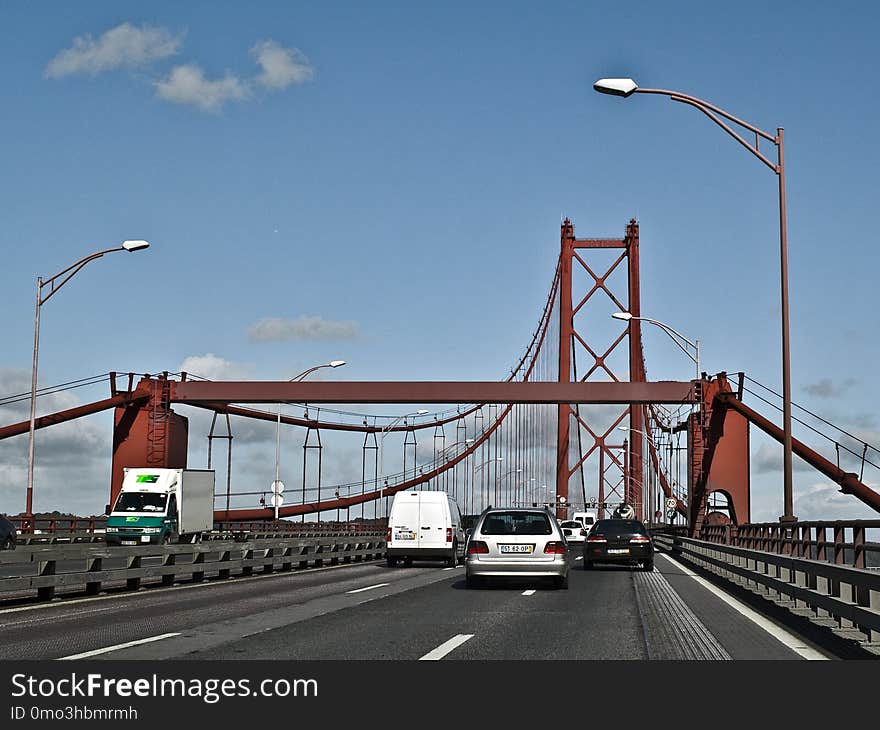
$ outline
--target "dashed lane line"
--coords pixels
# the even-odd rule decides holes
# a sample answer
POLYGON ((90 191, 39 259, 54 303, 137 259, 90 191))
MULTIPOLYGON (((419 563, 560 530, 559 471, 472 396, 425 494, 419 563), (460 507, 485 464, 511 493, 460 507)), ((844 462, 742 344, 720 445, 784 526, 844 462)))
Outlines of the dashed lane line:
POLYGON ((445 642, 420 658, 419 660, 425 660, 429 661, 441 659, 455 649, 473 637, 473 634, 458 634, 445 642))
POLYGON ((59 658, 59 660, 77 660, 108 653, 114 651, 130 647, 154 642, 181 635, 177 632, 175 633, 168 633, 156 636, 128 642, 103 648, 80 653, 59 658))

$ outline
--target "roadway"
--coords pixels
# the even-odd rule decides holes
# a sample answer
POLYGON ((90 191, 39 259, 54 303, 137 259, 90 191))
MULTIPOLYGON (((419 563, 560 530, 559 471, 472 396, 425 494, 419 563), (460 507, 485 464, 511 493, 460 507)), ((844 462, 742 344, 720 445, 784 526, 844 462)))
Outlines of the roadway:
POLYGON ((445 569, 434 563, 416 563, 411 568, 389 568, 379 562, 339 566, 77 599, 0 610, 0 642, 6 659, 104 658, 109 659, 366 659, 411 660, 427 657, 462 660, 603 659, 790 659, 820 656, 803 637, 776 638, 689 575, 690 571, 660 553, 653 573, 610 565, 584 572, 574 551, 569 590, 558 590, 549 585, 510 582, 479 589, 465 589, 463 567, 445 569))

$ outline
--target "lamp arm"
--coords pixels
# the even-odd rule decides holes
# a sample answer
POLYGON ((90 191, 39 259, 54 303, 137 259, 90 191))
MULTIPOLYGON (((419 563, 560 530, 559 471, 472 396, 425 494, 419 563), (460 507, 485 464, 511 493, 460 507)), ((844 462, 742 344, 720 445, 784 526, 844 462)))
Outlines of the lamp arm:
POLYGON ((40 299, 39 303, 40 307, 89 262, 93 260, 101 257, 107 253, 125 249, 120 246, 96 252, 89 255, 75 262, 51 277, 41 281, 40 286, 40 292, 47 284, 50 288, 49 293, 40 299), (55 281, 66 274, 68 274, 56 285, 55 281))
POLYGON ((758 137, 762 137, 779 146, 779 140, 760 129, 739 119, 719 108, 695 97, 677 92, 657 89, 638 89, 637 92, 662 94, 669 96, 671 100, 691 105, 704 113, 715 123, 731 136, 768 167, 776 174, 780 174, 781 165, 775 164, 760 152, 758 146, 758 137), (756 136, 755 145, 751 144, 727 124, 715 115, 720 115, 753 132, 756 136))
POLYGON ((680 343, 677 337, 696 350, 698 346, 679 332, 668 325, 657 320, 642 317, 632 318, 636 319, 654 324, 664 330, 678 347, 693 361, 697 364, 697 358, 680 343))

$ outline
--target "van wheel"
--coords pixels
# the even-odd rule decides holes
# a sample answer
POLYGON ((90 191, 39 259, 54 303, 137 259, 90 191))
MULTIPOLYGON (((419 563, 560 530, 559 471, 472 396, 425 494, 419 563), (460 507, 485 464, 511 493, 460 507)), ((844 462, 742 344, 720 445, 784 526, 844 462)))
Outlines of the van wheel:
POLYGON ((3 549, 12 550, 16 550, 16 540, 12 536, 8 536, 3 545, 3 549))
POLYGON ((407 568, 412 567, 412 558, 410 557, 404 557, 403 560, 403 566, 407 568))
POLYGON ((653 559, 651 560, 645 561, 643 564, 643 570, 647 572, 650 572, 654 570, 654 563, 653 559))
POLYGON ((583 569, 586 570, 592 570, 594 567, 592 561, 584 560, 583 563, 583 569))
POLYGON ((387 556, 386 559, 386 563, 387 567, 391 568, 396 567, 397 563, 397 558, 395 557, 387 556))
POLYGON ((457 547, 457 543, 453 542, 451 553, 449 558, 447 559, 446 564, 447 567, 454 567, 458 564, 457 547))

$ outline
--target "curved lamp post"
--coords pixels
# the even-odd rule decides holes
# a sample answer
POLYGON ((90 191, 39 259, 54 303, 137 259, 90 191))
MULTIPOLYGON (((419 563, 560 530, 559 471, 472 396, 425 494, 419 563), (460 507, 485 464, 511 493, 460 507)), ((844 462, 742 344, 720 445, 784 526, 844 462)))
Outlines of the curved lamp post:
MULTIPOLYGON (((279 404, 277 415, 276 430, 275 473, 275 480, 273 483, 273 495, 272 499, 274 508, 274 517, 277 522, 279 518, 279 510, 282 499, 280 491, 276 492, 275 489, 283 486, 280 481, 280 436, 281 414, 281 405, 279 404)), ((327 363, 315 366, 308 369, 289 379, 288 382, 296 382, 304 380, 310 373, 323 368, 335 368, 345 365, 347 361, 341 360, 334 360, 327 363)))
POLYGON ((781 287, 782 365, 784 453, 784 513, 780 518, 780 522, 796 522, 797 518, 793 514, 792 475, 792 447, 790 365, 787 229, 784 158, 784 129, 778 126, 775 136, 756 127, 701 99, 676 91, 640 88, 631 78, 610 78, 597 80, 592 87, 600 93, 628 97, 634 93, 657 94, 668 97, 672 100, 690 105, 701 111, 775 173, 778 180, 781 287), (777 146, 777 162, 773 162, 759 151, 761 138, 777 146), (724 119, 755 135, 753 145, 730 126, 724 119))
POLYGON ((634 320, 647 322, 657 326, 667 333, 670 337, 687 356, 696 364, 697 375, 696 380, 701 379, 700 356, 700 347, 699 340, 692 341, 668 325, 657 320, 645 317, 637 317, 628 312, 617 312, 612 314, 613 318, 626 321, 634 320), (681 344, 683 342, 691 347, 696 351, 694 355, 681 344))
POLYGON ((26 507, 25 515, 29 522, 28 530, 33 517, 33 499, 34 445, 35 417, 35 404, 37 380, 40 314, 41 307, 65 284, 88 263, 109 253, 119 251, 133 252, 148 248, 150 244, 144 240, 126 240, 120 246, 95 252, 79 260, 47 279, 37 278, 32 375, 30 405, 26 507), (49 290, 44 295, 43 291, 47 286, 49 290))

